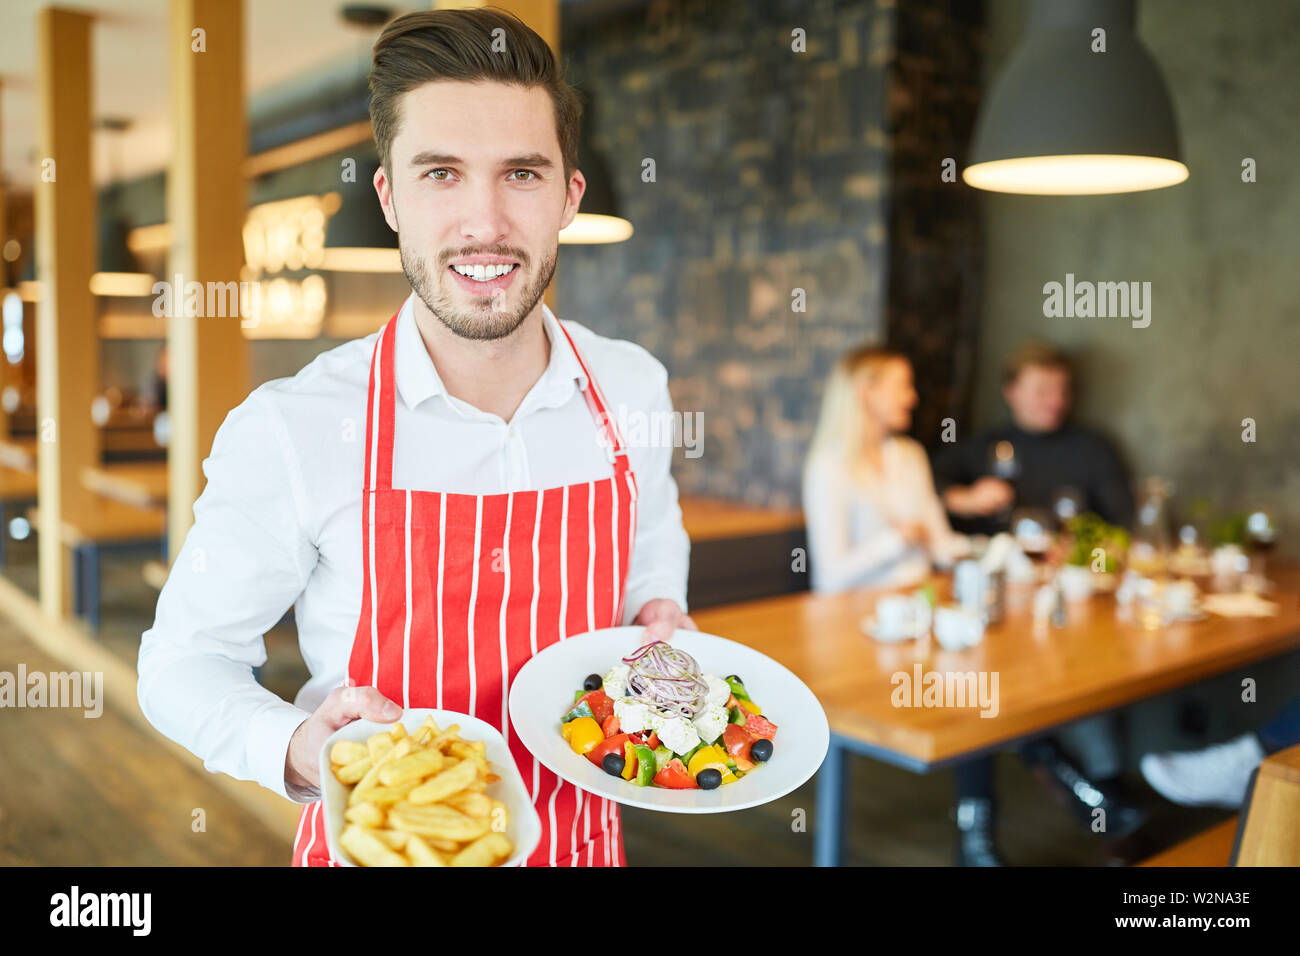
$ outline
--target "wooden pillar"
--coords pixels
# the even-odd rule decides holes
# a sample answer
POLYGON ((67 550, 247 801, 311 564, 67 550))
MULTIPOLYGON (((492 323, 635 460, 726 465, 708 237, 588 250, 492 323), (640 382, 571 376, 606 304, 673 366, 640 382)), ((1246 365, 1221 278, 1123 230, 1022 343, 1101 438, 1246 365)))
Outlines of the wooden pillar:
POLYGON ((39 588, 42 611, 55 618, 66 617, 71 590, 60 530, 63 520, 77 520, 90 510, 90 494, 80 481, 85 467, 99 463, 99 434, 91 419, 91 402, 99 383, 98 344, 89 281, 94 266, 96 206, 92 179, 91 130, 92 119, 91 16, 49 6, 38 12, 39 132, 35 199, 37 276, 42 291, 37 310, 37 424, 39 520, 39 588))
MULTIPOLYGON (((243 263, 242 228, 246 214, 243 169, 247 145, 243 73, 243 5, 242 0, 171 0, 170 49, 174 151, 167 184, 167 208, 173 236, 167 280, 175 284, 179 274, 181 287, 173 289, 173 312, 168 319, 169 502, 168 507, 169 552, 174 559, 193 520, 192 507, 203 486, 201 464, 225 415, 249 394, 247 349, 236 308, 224 316, 184 316, 185 284, 239 283, 243 263)), ((229 298, 204 294, 204 303, 229 298)))

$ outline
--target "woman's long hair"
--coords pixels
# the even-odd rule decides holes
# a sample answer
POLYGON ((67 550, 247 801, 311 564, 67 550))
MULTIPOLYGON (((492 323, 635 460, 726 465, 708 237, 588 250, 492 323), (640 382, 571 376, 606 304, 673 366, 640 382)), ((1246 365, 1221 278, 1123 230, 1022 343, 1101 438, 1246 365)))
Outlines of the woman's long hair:
POLYGON ((863 453, 866 434, 866 414, 860 394, 861 385, 871 382, 894 360, 907 360, 901 353, 875 346, 859 346, 844 354, 835 364, 825 390, 818 420, 807 459, 808 465, 823 459, 836 460, 856 479, 867 478, 863 453))

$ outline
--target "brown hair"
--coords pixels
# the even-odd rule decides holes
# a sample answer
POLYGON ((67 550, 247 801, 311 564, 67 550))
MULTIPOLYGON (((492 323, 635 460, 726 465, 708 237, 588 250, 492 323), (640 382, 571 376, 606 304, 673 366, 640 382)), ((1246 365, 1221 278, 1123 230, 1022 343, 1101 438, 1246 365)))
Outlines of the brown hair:
POLYGON ((400 123, 400 96, 426 83, 438 80, 495 81, 526 87, 543 86, 551 96, 566 180, 576 167, 582 105, 575 90, 565 80, 556 59, 546 41, 514 15, 496 8, 426 10, 400 16, 388 23, 375 43, 369 80, 371 121, 382 164, 391 174, 390 149, 400 123))
POLYGON ((1003 366, 1002 381, 1004 387, 1013 384, 1027 367, 1033 366, 1043 368, 1064 370, 1068 375, 1072 373, 1070 361, 1064 352, 1052 345, 1041 341, 1025 342, 1008 356, 1003 366))

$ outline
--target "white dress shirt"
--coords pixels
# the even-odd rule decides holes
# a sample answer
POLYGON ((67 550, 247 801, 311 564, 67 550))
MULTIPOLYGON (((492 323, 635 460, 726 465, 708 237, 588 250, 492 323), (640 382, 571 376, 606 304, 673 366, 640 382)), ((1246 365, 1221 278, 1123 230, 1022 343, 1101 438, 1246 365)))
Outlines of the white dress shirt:
MULTIPOLYGON (((286 790, 283 769, 292 733, 344 678, 361 607, 362 571, 361 499, 369 369, 376 333, 322 353, 294 377, 264 383, 226 417, 203 464, 207 485, 194 506, 195 520, 159 598, 154 626, 141 637, 138 695, 143 712, 158 730, 202 758, 207 769, 250 780, 300 803, 315 795, 286 790), (256 682, 251 670, 266 660, 263 636, 292 604, 309 679, 290 704, 256 682)), ((410 297, 402 307, 395 329, 396 434, 393 487, 479 495, 534 490, 606 478, 613 472, 579 385, 584 375, 553 314, 543 306, 544 327, 550 343, 549 364, 508 423, 448 394, 420 337, 410 297)), ((672 448, 628 446, 638 486, 637 531, 625 591, 625 624, 652 598, 670 598, 685 609, 689 546, 670 469, 672 448)), ((672 414, 664 365, 634 343, 604 338, 573 322, 565 321, 615 416, 672 414)))
POLYGON ((806 468, 803 495, 813 589, 820 592, 836 592, 858 587, 897 587, 919 582, 929 573, 932 563, 947 564, 968 551, 968 540, 952 531, 934 488, 929 463, 922 445, 904 436, 892 436, 883 444, 880 473, 865 481, 853 479, 841 459, 824 455, 812 459, 806 468), (928 530, 929 549, 909 544, 895 528, 896 524, 922 522, 928 530))

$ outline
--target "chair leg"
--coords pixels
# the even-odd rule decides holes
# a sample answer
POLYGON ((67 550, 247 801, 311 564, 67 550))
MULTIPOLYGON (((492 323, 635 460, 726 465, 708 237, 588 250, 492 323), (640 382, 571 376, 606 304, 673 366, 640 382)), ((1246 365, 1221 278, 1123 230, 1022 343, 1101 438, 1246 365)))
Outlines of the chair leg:
POLYGON ((73 612, 74 616, 83 616, 85 612, 85 595, 84 546, 78 545, 72 548, 73 577, 72 588, 73 612))
POLYGON ((85 602, 87 623, 93 634, 99 631, 101 619, 101 576, 99 547, 92 544, 86 548, 83 571, 86 590, 85 602))

